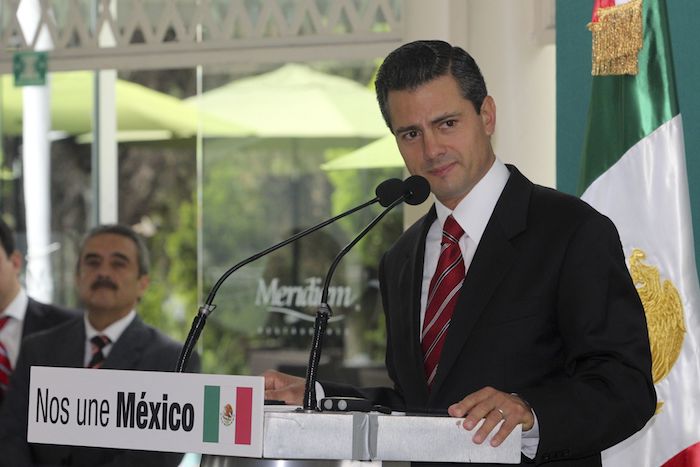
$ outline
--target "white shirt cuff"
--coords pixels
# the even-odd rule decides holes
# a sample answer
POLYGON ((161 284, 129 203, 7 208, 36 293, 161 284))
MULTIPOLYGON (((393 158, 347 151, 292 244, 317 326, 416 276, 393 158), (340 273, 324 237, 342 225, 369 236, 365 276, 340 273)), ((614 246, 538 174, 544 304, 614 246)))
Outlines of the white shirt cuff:
POLYGON ((533 427, 529 430, 523 431, 521 437, 521 451, 524 455, 530 459, 534 459, 536 455, 539 443, 539 426, 537 417, 533 409, 534 422, 533 427))

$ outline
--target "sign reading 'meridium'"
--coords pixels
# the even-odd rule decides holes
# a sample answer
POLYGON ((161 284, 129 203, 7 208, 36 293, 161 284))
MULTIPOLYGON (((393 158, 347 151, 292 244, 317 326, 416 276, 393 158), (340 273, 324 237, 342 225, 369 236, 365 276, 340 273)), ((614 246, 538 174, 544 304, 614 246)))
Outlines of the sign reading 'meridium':
POLYGON ((264 382, 263 377, 195 374, 120 370, 32 367, 28 419, 28 442, 37 443, 177 452, 190 452, 248 457, 262 457, 264 382))

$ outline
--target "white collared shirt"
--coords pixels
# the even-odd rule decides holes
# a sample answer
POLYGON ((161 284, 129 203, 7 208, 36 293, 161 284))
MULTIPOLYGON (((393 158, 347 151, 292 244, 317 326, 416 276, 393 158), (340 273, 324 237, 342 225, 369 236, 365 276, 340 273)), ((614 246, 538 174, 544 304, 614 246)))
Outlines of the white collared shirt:
POLYGON ((19 292, 6 308, 0 313, 0 317, 8 316, 10 318, 0 332, 0 339, 5 347, 9 358, 13 368, 15 368, 20 348, 24 323, 28 301, 28 297, 24 289, 20 288, 19 292))
POLYGON ((476 250, 497 202, 506 184, 510 174, 506 166, 496 158, 492 166, 484 176, 460 202, 453 211, 436 201, 437 218, 431 226, 427 234, 421 294, 421 307, 420 322, 422 330, 427 304, 427 299, 430 283, 436 269, 440 253, 442 236, 442 228, 447 217, 452 214, 455 219, 465 233, 459 241, 467 273, 476 250))
POLYGON ((106 335, 112 341, 104 347, 103 346, 102 353, 106 359, 114 345, 125 330, 135 318, 136 314, 135 310, 132 309, 127 315, 111 324, 102 331, 97 331, 90 323, 87 317, 87 313, 84 314, 85 331, 86 331, 84 367, 85 365, 86 367, 92 357, 91 339, 98 335, 106 335))

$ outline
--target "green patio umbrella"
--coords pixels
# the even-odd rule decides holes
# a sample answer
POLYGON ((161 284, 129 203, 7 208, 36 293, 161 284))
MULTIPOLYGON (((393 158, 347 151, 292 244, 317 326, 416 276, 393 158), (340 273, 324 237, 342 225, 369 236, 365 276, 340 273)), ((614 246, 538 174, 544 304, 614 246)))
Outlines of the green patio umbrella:
POLYGON ((397 147, 393 134, 389 134, 360 148, 326 163, 321 166, 322 169, 328 171, 334 170, 361 169, 370 169, 396 167, 404 167, 404 162, 397 147))
MULTIPOLYGON (((253 130, 255 138, 247 139, 246 144, 257 149, 260 154, 268 154, 275 163, 270 169, 287 175, 285 197, 280 202, 288 203, 291 220, 301 219, 306 209, 301 197, 306 190, 305 181, 310 173, 318 172, 318 166, 324 151, 336 147, 358 147, 384 135, 387 131, 376 102, 374 93, 365 86, 350 79, 317 71, 305 65, 289 63, 266 73, 239 79, 186 100, 191 105, 205 110, 218 117, 253 130)), ((236 162, 243 172, 246 163, 241 151, 233 151, 227 141, 206 142, 204 153, 209 155, 209 160, 220 158, 236 162)), ((291 245, 291 269, 289 281, 294 284, 299 283, 301 259, 298 241, 291 245)), ((208 131, 209 136, 228 136, 208 131)))
MULTIPOLYGON (((256 136, 263 138, 379 138, 387 132, 373 93, 366 87, 349 79, 320 72, 300 64, 286 64, 276 70, 248 78, 244 78, 205 92, 201 96, 185 99, 190 105, 197 106, 236 125, 252 129, 256 136)), ((215 134, 213 130, 207 134, 215 134)))
MULTIPOLYGON (((117 129, 122 135, 117 139, 144 140, 191 137, 196 134, 198 125, 202 124, 206 131, 240 135, 252 134, 250 130, 241 125, 225 121, 185 104, 179 99, 125 80, 117 80, 115 85, 117 117, 117 129)), ((72 135, 83 135, 92 132, 94 83, 94 73, 87 71, 55 73, 50 74, 51 103, 51 123, 53 131, 62 132, 72 135)), ((22 88, 14 87, 12 75, 2 75, 2 106, 1 125, 3 134, 18 135, 22 133, 22 88)))

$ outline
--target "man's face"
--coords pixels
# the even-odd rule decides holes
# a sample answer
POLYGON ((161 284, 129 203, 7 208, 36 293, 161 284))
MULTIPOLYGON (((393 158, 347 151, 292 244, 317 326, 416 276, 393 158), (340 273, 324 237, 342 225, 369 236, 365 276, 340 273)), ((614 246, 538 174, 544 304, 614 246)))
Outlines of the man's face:
POLYGON ((423 176, 427 179, 435 196, 448 208, 453 209, 471 190, 490 168, 495 158, 490 142, 490 136, 494 133, 496 112, 494 101, 490 96, 485 99, 478 115, 471 102, 462 97, 457 83, 450 74, 435 79, 413 90, 390 91, 387 100, 392 126, 399 150, 410 173, 423 176))
POLYGON ((139 276, 137 253, 137 247, 131 239, 121 235, 106 233, 97 235, 87 240, 81 253, 77 275, 77 282, 80 299, 90 314, 97 314, 104 318, 111 317, 110 321, 121 318, 134 308, 148 285, 148 275, 139 276))
POLYGON ((19 251, 14 251, 9 257, 2 247, 0 247, 0 312, 4 310, 15 297, 19 291, 20 286, 18 277, 21 267, 22 260, 19 251))

